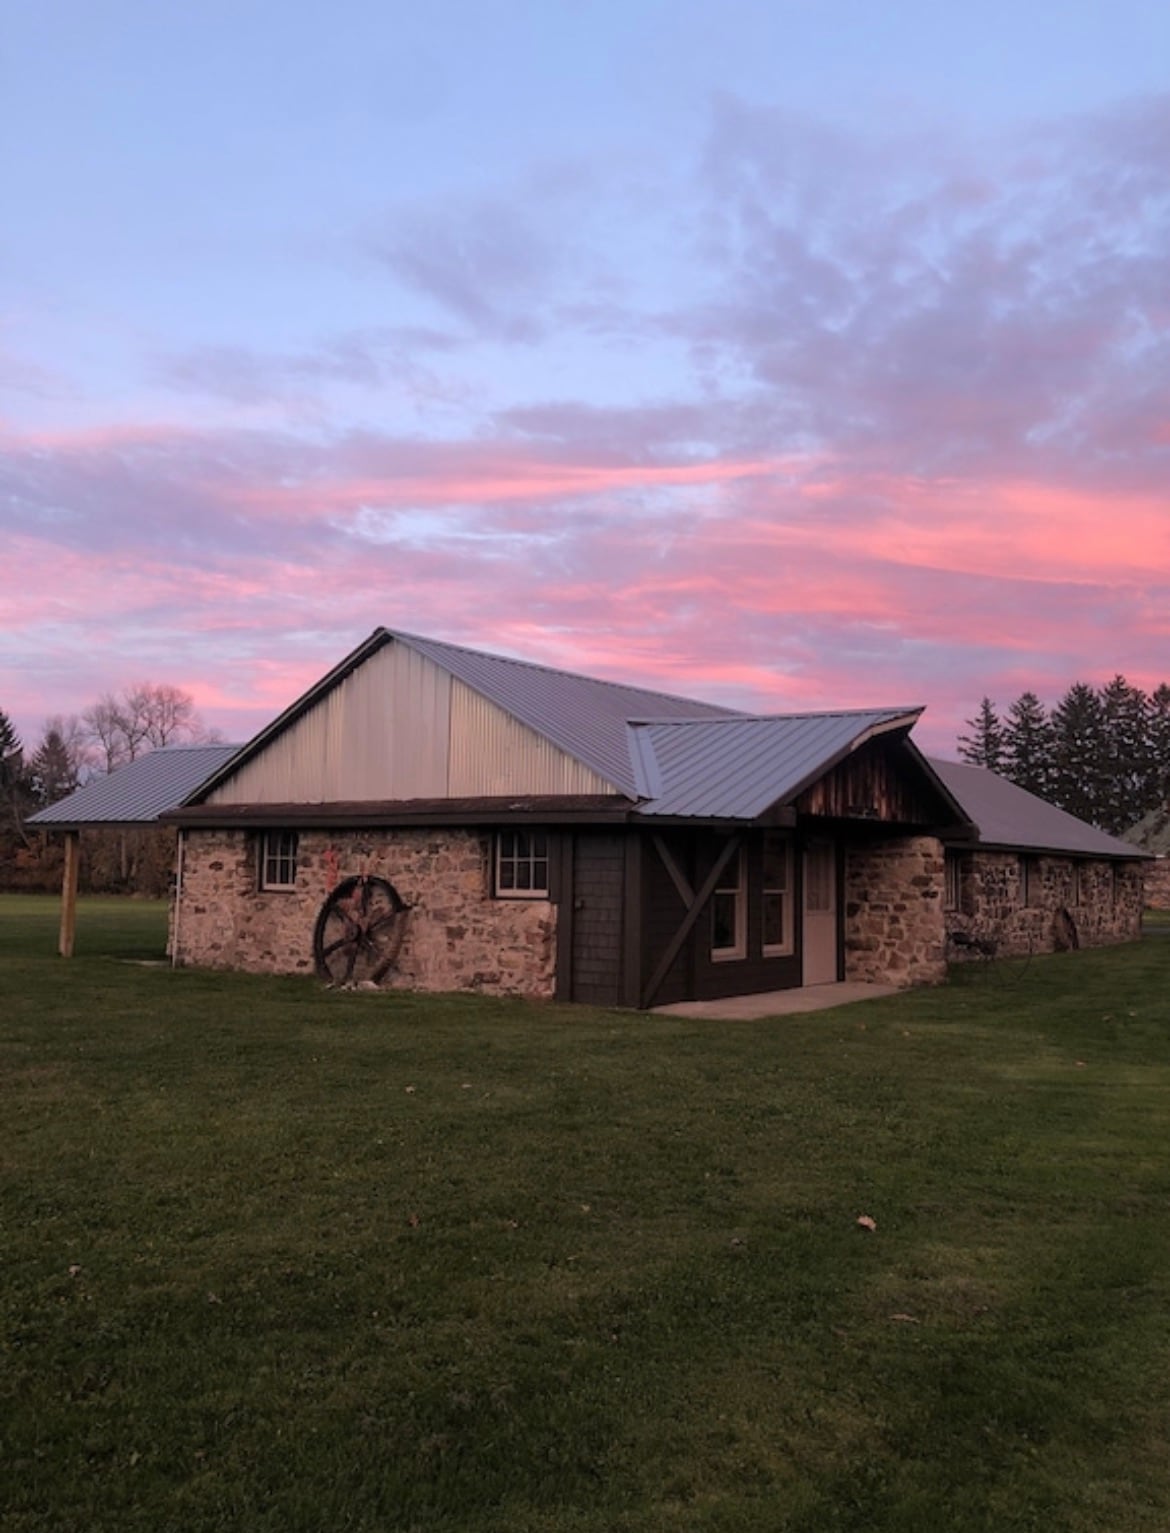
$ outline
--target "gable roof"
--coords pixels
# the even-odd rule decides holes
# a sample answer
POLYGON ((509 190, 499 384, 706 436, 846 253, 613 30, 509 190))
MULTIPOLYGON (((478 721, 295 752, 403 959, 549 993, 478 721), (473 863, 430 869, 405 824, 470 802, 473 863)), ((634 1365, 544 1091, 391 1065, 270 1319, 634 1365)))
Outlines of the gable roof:
POLYGON ((640 790, 647 801, 639 805, 639 814, 754 820, 775 805, 791 800, 845 756, 876 735, 912 727, 922 709, 844 711, 780 716, 738 716, 711 721, 630 722, 631 750, 640 771, 640 790))
POLYGON ((632 800, 640 796, 627 736, 627 721, 632 718, 729 718, 739 716, 732 709, 671 694, 603 680, 381 627, 248 743, 233 762, 196 787, 186 802, 197 803, 298 720, 384 645, 396 642, 419 653, 578 761, 586 765, 632 800))
POLYGON ((1149 854, 1097 829, 985 768, 930 758, 930 765, 979 830, 978 846, 990 848, 1044 852, 1096 858, 1142 858, 1149 854))
POLYGON ((873 735, 910 729, 922 711, 917 708, 844 710, 777 716, 759 716, 669 693, 603 680, 381 627, 189 796, 184 808, 193 810, 240 768, 256 756, 388 643, 399 644, 419 654, 611 784, 638 815, 751 820, 789 800, 873 735))
POLYGON ((223 767, 241 749, 238 745, 202 744, 163 747, 144 755, 105 776, 94 778, 65 798, 29 817, 27 824, 40 828, 72 829, 93 825, 124 825, 150 823, 179 805, 215 771, 223 767))

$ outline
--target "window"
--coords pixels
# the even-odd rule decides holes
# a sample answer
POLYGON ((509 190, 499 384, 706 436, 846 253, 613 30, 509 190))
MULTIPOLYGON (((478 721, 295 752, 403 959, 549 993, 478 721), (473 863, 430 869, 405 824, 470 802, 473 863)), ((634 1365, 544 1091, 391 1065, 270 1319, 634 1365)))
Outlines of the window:
POLYGON ((298 834, 293 831, 274 831, 265 833, 262 839, 260 861, 260 888, 264 890, 287 889, 295 887, 298 844, 298 834))
POLYGON ((763 858, 762 919, 762 949, 765 956, 775 956, 791 952, 793 948, 791 886, 791 839, 768 833, 764 839, 763 858))
POLYGON ((742 958, 745 953, 745 890, 743 877, 744 861, 741 849, 737 849, 727 862, 711 899, 712 921, 711 956, 715 961, 742 958))
POLYGON ((549 894, 549 855, 547 834, 542 832, 506 831, 499 833, 497 840, 495 886, 496 896, 508 898, 547 898, 549 894))
POLYGON ((945 856, 944 871, 944 910, 956 912, 961 909, 962 895, 963 860, 960 854, 947 852, 945 856))
POLYGON ((1043 893, 1040 864, 1040 858, 1033 856, 1021 856, 1019 860, 1019 879, 1020 905, 1025 906, 1040 905, 1043 901, 1043 893))
POLYGON ((1072 904, 1077 908, 1085 903, 1084 892, 1084 865, 1078 861, 1074 861, 1072 871, 1072 904))

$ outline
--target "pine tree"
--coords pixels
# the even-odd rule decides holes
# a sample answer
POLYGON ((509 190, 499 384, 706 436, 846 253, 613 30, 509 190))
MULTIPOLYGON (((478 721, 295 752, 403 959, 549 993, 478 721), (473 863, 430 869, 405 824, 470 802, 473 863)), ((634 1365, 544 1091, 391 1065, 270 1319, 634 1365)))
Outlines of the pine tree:
POLYGON ((57 802, 72 792, 78 786, 79 778, 78 766, 60 729, 49 726, 40 745, 29 762, 28 774, 30 791, 36 802, 43 807, 57 802))
POLYGON ((1163 682, 1150 694, 1147 718, 1150 777, 1147 792, 1146 811, 1170 806, 1170 686, 1163 682))
POLYGON ((1053 777, 1051 797, 1059 807, 1087 822, 1099 825, 1108 813, 1104 776, 1108 762, 1103 708, 1097 692, 1083 681, 1072 685, 1052 712, 1053 746, 1053 777))
POLYGON ((1005 738, 1004 727, 997 714, 994 703, 986 696, 982 700, 978 715, 973 719, 965 721, 969 734, 958 737, 958 750, 960 757, 971 764, 987 768, 996 772, 1002 771, 1005 763, 1005 738))
POLYGON ((1003 765, 1004 775, 1025 790, 1043 797, 1050 797, 1052 790, 1052 755, 1053 733, 1052 724, 1039 698, 1032 691, 1026 691, 1010 705, 1004 726, 1003 765))
POLYGON ((1097 823, 1110 834, 1120 834, 1157 803, 1157 782, 1151 742, 1151 704, 1144 691, 1131 685, 1119 673, 1099 692, 1102 720, 1101 754, 1098 765, 1100 799, 1097 823))

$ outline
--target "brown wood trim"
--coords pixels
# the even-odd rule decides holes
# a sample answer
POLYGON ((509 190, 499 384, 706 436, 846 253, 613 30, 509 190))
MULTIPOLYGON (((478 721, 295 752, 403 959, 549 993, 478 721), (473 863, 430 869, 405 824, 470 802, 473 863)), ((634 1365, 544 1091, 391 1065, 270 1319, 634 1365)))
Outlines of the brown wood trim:
POLYGON ((635 834, 626 834, 624 859, 621 969, 619 993, 621 1005, 634 1008, 639 1006, 642 965, 643 931, 643 887, 642 872, 643 838, 635 834))
POLYGON ((652 838, 653 844, 675 888, 679 894, 685 909, 694 901, 694 892, 688 880, 682 872, 661 835, 655 834, 652 838))
POLYGON ((717 886, 719 878, 733 855, 740 848, 741 836, 734 833, 728 839, 686 912, 681 923, 664 952, 640 1000, 641 1009, 647 1009, 657 993, 666 975, 698 919, 704 907, 717 886))
POLYGON ((558 1001, 572 1001, 572 962, 574 935, 574 864, 575 838, 567 833, 558 837, 554 901, 557 911, 554 999, 558 1001))

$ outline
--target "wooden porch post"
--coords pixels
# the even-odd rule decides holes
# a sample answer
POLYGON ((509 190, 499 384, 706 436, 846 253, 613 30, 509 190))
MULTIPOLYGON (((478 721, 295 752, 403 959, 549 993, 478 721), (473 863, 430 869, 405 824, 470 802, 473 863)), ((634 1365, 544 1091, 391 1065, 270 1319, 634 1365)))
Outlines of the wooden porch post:
POLYGON ((73 956, 79 871, 79 850, 80 834, 78 830, 69 830, 65 837, 65 858, 63 876, 59 947, 60 956, 67 958, 73 956))

